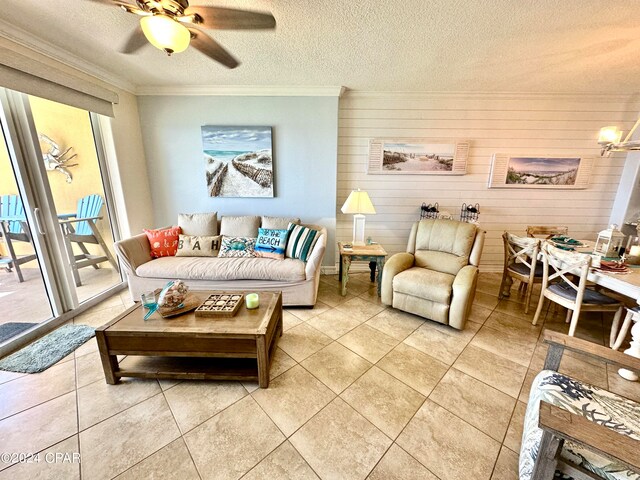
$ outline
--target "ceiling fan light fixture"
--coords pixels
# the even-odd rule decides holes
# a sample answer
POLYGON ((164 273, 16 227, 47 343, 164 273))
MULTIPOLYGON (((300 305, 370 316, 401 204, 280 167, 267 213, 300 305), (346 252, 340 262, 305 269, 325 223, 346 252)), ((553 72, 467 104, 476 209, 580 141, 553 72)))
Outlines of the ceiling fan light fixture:
POLYGON ((167 15, 159 14, 151 16, 145 16, 140 19, 140 25, 145 36, 153 46, 170 54, 174 53, 178 53, 186 50, 190 43, 191 35, 188 29, 183 25, 167 15))

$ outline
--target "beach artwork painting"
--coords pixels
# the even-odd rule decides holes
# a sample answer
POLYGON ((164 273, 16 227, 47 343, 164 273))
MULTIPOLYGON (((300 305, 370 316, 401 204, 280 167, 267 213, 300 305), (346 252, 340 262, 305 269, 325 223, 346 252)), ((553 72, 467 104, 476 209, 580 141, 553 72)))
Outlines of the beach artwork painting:
POLYGON ((469 140, 449 140, 430 138, 371 138, 369 142, 369 155, 366 164, 366 174, 372 174, 395 175, 399 174, 408 175, 465 175, 470 145, 469 140))
POLYGON ((414 173, 439 172, 451 172, 453 169, 454 158, 456 145, 452 144, 429 143, 423 144, 419 143, 387 142, 383 143, 383 170, 388 171, 414 173))
POLYGON ((273 182, 272 133, 271 127, 245 127, 211 126, 201 126, 206 182, 210 197, 274 197, 273 182))
POLYGON ((500 154, 494 154, 489 179, 489 188, 561 189, 583 189, 588 188, 594 161, 593 157, 563 156, 535 156, 500 154))
POLYGON ((509 157, 506 181, 507 185, 523 184, 526 185, 546 185, 569 186, 575 185, 581 160, 580 158, 570 157, 565 158, 555 157, 509 157))

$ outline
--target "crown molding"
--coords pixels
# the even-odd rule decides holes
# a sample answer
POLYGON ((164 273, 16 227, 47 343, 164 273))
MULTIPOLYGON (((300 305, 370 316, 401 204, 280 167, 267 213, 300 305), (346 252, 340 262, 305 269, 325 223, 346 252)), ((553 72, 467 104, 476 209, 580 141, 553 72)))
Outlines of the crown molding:
POLYGON ((265 86, 243 85, 187 85, 181 86, 139 86, 135 91, 135 95, 146 96, 220 96, 302 96, 341 97, 347 89, 342 86, 265 86))
POLYGON ((348 98, 385 98, 408 99, 449 98, 511 100, 560 100, 583 101, 597 101, 610 102, 614 101, 627 102, 635 102, 640 103, 640 92, 627 94, 599 92, 583 93, 541 92, 488 92, 440 91, 425 92, 413 91, 380 91, 348 90, 343 97, 348 98))
POLYGON ((0 20, 0 36, 8 40, 34 51, 51 59, 95 78, 100 81, 133 94, 135 93, 135 85, 120 77, 91 63, 84 59, 70 53, 51 43, 1 19, 0 20))

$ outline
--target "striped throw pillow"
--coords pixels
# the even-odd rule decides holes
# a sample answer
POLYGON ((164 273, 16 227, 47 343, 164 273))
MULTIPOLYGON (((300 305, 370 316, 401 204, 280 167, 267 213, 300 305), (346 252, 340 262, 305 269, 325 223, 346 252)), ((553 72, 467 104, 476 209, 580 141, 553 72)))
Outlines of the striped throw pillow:
POLYGON ((320 232, 297 224, 290 223, 288 228, 289 232, 289 235, 286 248, 286 257, 290 258, 299 259, 305 262, 307 261, 320 235, 320 232))

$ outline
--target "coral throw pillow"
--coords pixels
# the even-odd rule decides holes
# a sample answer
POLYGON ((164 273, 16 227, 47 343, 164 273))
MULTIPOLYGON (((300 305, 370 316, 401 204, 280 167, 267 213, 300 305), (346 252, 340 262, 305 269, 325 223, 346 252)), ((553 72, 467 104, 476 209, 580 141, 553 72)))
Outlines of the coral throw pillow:
POLYGON ((175 256, 178 246, 178 239, 182 229, 178 226, 168 228, 152 230, 150 229, 142 229, 147 236, 151 247, 151 254, 152 258, 157 258, 165 256, 175 256))

